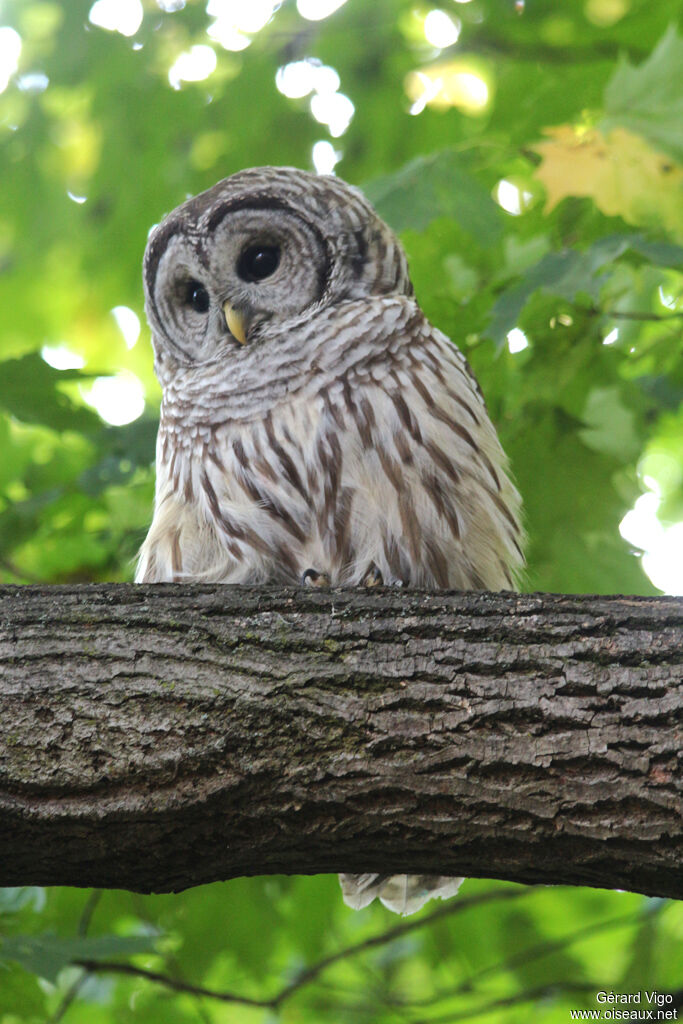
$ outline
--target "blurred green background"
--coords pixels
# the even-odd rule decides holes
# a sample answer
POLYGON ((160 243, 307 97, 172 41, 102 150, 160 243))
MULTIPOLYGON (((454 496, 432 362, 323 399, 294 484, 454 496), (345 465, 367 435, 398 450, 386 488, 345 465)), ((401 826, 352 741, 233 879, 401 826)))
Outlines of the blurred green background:
MULTIPOLYGON (((245 166, 272 163, 336 173, 363 188, 404 241, 421 307, 466 353, 482 385, 525 500, 529 538, 528 589, 572 592, 683 593, 683 43, 680 0, 445 0, 423 3, 400 0, 95 0, 3 0, 0 14, 0 582, 126 581, 152 512, 154 443, 159 397, 142 305, 140 265, 148 230, 184 198, 245 166)), ((503 883, 470 880, 462 895, 500 893, 500 899, 467 910, 452 900, 444 917, 422 910, 419 927, 393 934, 397 921, 379 905, 355 914, 342 905, 336 878, 244 879, 164 897, 33 889, 0 891, 0 1021, 333 1022, 568 1021, 573 1008, 596 1008, 595 991, 683 990, 683 912, 679 906, 622 893, 540 888, 509 898, 503 883), (276 1006, 260 1007, 177 990, 188 984, 267 1003, 297 979, 301 983, 276 1006), (78 959, 131 963, 139 975, 73 967, 78 959), (344 955, 305 981, 306 968, 375 936, 378 941, 344 955), (144 970, 160 972, 168 983, 149 981, 144 970)))

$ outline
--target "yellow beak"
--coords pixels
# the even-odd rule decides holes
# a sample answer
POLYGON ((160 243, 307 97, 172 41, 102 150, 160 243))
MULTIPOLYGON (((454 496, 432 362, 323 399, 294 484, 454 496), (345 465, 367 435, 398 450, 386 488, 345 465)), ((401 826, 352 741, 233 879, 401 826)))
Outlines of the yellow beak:
POLYGON ((223 304, 223 309, 225 316, 227 325, 230 332, 242 345, 246 344, 246 335, 243 317, 227 302, 223 304))

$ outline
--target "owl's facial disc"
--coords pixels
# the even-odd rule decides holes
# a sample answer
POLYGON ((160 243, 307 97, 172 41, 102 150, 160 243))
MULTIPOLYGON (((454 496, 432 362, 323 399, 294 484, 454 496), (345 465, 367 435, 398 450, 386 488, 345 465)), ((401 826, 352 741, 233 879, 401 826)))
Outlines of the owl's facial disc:
POLYGON ((324 301, 329 259, 325 240, 317 227, 292 210, 255 197, 252 206, 245 200, 238 206, 229 198, 192 220, 187 215, 185 206, 171 216, 152 243, 146 278, 148 316, 153 327, 157 349, 168 347, 179 362, 202 363, 246 354, 253 342, 264 343, 281 336, 280 328, 324 301))
MULTIPOLYGON (((279 267, 281 256, 281 245, 257 244, 247 245, 240 255, 237 266, 237 274, 245 282, 254 283, 262 281, 272 276, 279 267)), ((247 343, 247 332, 249 324, 245 315, 233 306, 228 300, 222 305, 229 332, 243 345, 247 343)))

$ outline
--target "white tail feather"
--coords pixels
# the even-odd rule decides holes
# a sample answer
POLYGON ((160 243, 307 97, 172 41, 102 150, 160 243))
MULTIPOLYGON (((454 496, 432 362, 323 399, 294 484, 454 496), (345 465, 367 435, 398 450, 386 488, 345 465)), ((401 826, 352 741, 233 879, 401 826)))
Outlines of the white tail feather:
POLYGON ((446 899, 456 894, 464 879, 440 876, 422 875, 393 875, 363 874, 359 875, 343 874, 339 876, 344 902, 353 909, 361 909, 368 905, 376 896, 389 910, 402 915, 408 915, 416 912, 428 901, 435 898, 446 899))

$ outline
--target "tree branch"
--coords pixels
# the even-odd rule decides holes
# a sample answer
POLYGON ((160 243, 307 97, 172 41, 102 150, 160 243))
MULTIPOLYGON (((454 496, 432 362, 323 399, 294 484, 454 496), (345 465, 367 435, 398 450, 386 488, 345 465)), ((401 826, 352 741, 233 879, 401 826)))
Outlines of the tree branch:
POLYGON ((413 1019, 408 1024, 454 1024, 459 1021, 470 1019, 489 1014, 497 1010, 542 1000, 570 993, 585 994, 596 993, 600 988, 600 982, 570 982, 562 980, 552 982, 493 1000, 477 1006, 436 1017, 413 1019))
POLYGON ((586 308, 581 306, 581 311, 586 313, 591 316, 600 316, 646 322, 657 322, 664 323, 683 318, 683 311, 672 312, 665 314, 660 314, 644 311, 639 311, 617 310, 613 309, 603 310, 594 306, 586 308))
POLYGON ((127 963, 91 960, 75 960, 74 965, 82 968, 88 973, 107 973, 139 978, 151 982, 159 984, 170 990, 196 996, 206 997, 225 1003, 238 1004, 258 1008, 274 1008, 277 1004, 274 1000, 254 998, 212 989, 186 982, 163 973, 143 968, 127 963))
MULTIPOLYGON (((59 1024, 72 1004, 78 996, 87 978, 87 972, 73 981, 67 990, 54 1013, 48 1019, 47 1024, 59 1024)), ((93 915, 102 895, 101 891, 93 890, 90 894, 85 904, 78 924, 77 933, 79 937, 85 937, 88 932, 93 915)))
MULTIPOLYGON (((493 962, 470 974, 456 985, 448 989, 442 989, 417 1000, 403 1000, 400 1005, 411 1010, 430 1007, 455 997, 471 994, 479 994, 477 986, 486 978, 514 971, 521 967, 558 953, 598 933, 632 926, 643 919, 644 913, 640 910, 635 913, 604 921, 594 922, 554 940, 547 940, 528 947, 505 959, 493 962)), ((662 904, 666 906, 674 906, 674 904, 662 904)))
POLYGON ((100 585, 0 588, 0 885, 57 884, 167 891, 244 874, 381 871, 472 875, 526 882, 585 884, 683 898, 680 744, 683 602, 673 598, 616 598, 502 594, 283 590, 233 587, 100 585))
POLYGON ((424 927, 444 918, 462 913, 470 908, 491 902, 515 900, 529 891, 522 889, 505 889, 461 898, 457 901, 451 901, 439 906, 428 914, 399 924, 376 935, 336 951, 302 970, 291 983, 284 987, 272 1001, 274 1009, 287 999, 297 990, 311 982, 329 967, 338 962, 353 957, 370 949, 385 945, 413 931, 424 927))

